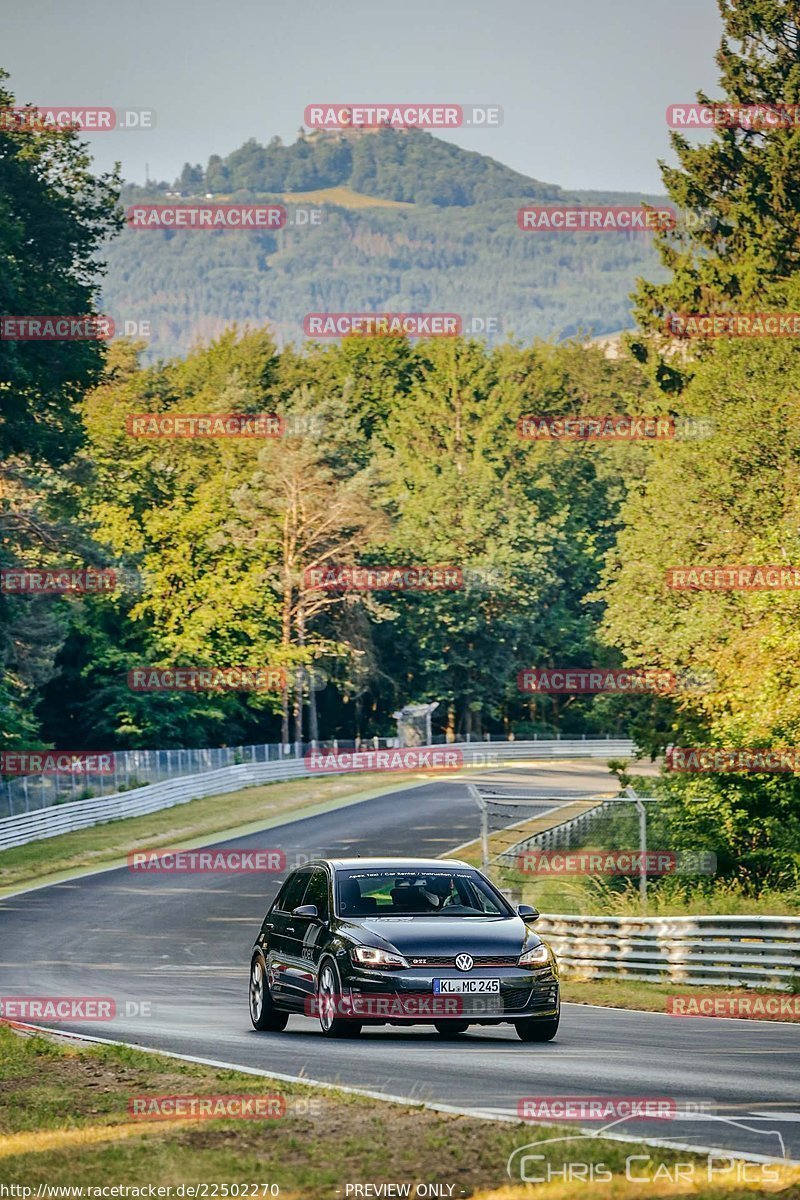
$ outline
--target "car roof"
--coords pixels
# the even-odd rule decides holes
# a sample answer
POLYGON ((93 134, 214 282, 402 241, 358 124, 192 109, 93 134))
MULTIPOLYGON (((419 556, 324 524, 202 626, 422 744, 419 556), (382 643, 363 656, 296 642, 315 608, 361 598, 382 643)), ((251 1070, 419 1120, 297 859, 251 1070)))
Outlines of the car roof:
POLYGON ((340 870, 375 869, 384 868, 389 871, 415 871, 446 870, 450 867, 462 869, 476 869, 470 864, 458 859, 382 857, 349 857, 333 859, 318 859, 308 863, 307 866, 326 865, 336 872, 340 870))

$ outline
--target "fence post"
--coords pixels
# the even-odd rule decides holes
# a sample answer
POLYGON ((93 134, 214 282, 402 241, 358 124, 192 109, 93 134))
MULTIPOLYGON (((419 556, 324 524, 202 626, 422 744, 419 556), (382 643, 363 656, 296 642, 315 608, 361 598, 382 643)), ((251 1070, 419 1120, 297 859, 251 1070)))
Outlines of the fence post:
POLYGON ((475 785, 468 785, 468 790, 471 796, 478 806, 480 810, 482 865, 484 871, 487 871, 489 866, 489 842, 488 819, 488 808, 479 790, 475 785))
POLYGON ((639 888, 642 911, 646 915, 647 907, 647 866, 646 862, 647 850, 647 822, 646 807, 631 785, 626 788, 626 794, 635 801, 636 807, 639 817, 640 867, 639 888))

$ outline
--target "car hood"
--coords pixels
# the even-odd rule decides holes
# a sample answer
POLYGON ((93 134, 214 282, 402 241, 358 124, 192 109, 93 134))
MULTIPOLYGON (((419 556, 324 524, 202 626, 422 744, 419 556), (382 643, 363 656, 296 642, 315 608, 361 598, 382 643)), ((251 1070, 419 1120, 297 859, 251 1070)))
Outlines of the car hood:
POLYGON ((422 917, 391 917, 377 919, 363 918, 356 923, 365 943, 376 944, 383 942, 395 948, 401 953, 422 956, 439 956, 466 952, 474 956, 519 955, 524 944, 535 945, 539 940, 520 917, 504 918, 498 917, 476 918, 434 916, 430 918, 422 917))

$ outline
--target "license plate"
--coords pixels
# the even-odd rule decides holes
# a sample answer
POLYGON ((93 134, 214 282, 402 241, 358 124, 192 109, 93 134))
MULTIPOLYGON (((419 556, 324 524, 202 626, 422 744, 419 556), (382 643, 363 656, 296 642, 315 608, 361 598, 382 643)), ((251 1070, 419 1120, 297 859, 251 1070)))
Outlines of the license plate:
POLYGON ((476 994, 499 993, 500 989, 500 979, 433 979, 433 994, 476 994))

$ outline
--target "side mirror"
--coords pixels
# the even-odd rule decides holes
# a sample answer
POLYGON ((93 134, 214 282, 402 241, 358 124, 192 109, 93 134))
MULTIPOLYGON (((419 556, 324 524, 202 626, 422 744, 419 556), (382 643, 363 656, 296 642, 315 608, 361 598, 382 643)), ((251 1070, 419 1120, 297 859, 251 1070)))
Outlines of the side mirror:
POLYGON ((319 921, 319 916, 317 906, 312 904, 297 906, 292 912, 293 916, 319 921))
POLYGON ((539 911, 533 906, 525 904, 519 905, 517 910, 519 915, 526 921, 535 921, 539 919, 540 915, 539 911))

